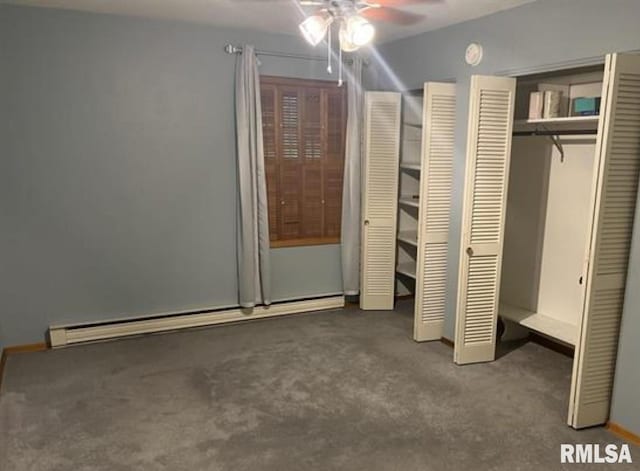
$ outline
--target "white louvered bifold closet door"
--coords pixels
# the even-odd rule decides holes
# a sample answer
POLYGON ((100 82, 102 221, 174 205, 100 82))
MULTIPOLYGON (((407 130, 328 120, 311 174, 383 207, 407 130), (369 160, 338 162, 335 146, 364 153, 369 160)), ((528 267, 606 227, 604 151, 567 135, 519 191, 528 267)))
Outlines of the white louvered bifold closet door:
POLYGON ((587 281, 585 306, 576 349, 568 423, 576 429, 602 424, 608 420, 620 325, 624 300, 625 286, 640 170, 640 56, 614 54, 607 57, 606 61, 597 149, 598 169, 587 281))
POLYGON ((516 83, 515 79, 483 76, 473 76, 471 81, 464 207, 463 213, 454 360, 458 364, 493 361, 495 357, 496 329, 507 193, 516 83))
POLYGON ((397 216, 399 156, 401 112, 401 94, 392 92, 366 92, 365 97, 364 155, 362 215, 362 261, 360 307, 364 310, 393 309, 395 281, 395 251, 397 216))
POLYGON ((456 101, 455 96, 456 84, 433 83, 425 83, 424 94, 423 128, 420 191, 420 206, 418 228, 418 247, 416 277, 416 295, 414 321, 414 340, 419 341, 438 340, 442 337, 446 291, 447 261, 450 210, 452 189, 456 101))

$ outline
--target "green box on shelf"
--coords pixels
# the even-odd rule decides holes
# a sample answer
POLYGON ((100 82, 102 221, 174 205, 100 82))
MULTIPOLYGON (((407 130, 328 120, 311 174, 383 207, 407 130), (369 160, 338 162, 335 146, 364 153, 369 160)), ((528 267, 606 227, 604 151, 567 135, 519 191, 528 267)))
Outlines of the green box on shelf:
POLYGON ((598 115, 599 113, 601 98, 599 97, 581 97, 573 99, 572 110, 572 116, 589 116, 598 115))

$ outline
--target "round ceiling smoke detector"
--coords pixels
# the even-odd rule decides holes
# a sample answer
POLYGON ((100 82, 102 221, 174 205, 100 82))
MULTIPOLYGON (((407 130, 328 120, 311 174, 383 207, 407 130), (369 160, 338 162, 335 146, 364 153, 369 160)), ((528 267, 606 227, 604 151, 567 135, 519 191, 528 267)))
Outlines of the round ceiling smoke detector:
POLYGON ((465 57, 466 63, 472 66, 478 66, 482 60, 483 56, 483 49, 481 45, 477 43, 470 43, 466 50, 465 57))

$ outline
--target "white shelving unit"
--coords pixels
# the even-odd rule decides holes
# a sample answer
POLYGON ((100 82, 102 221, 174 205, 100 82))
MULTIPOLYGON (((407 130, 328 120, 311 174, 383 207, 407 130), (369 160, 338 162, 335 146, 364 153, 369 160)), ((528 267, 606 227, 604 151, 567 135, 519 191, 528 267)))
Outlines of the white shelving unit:
POLYGON ((421 169, 421 165, 418 163, 401 163, 400 165, 401 169, 409 171, 414 171, 419 172, 421 169))
POLYGON ((398 229, 396 249, 396 279, 396 294, 401 295, 407 295, 415 292, 418 222, 420 202, 418 198, 420 191, 421 161, 422 129, 422 113, 423 109, 421 93, 403 95, 402 141, 401 139, 399 183, 398 216, 398 229))
POLYGON ((419 208, 420 202, 419 204, 419 199, 411 197, 400 197, 399 200, 399 204, 402 205, 410 207, 419 208))
POLYGON ((403 263, 398 264, 396 271, 398 273, 413 279, 415 280, 416 276, 416 267, 415 263, 407 262, 403 263))
POLYGON ((407 230, 405 231, 401 231, 398 233, 397 240, 417 247, 418 239, 418 235, 417 231, 411 230, 407 230))
POLYGON ((421 342, 441 339, 443 334, 447 273, 448 233, 452 187, 455 125, 455 84, 447 83, 426 82, 419 97, 405 97, 405 109, 400 167, 398 214, 399 218, 399 230, 397 236, 397 294, 414 294, 414 340, 421 342))

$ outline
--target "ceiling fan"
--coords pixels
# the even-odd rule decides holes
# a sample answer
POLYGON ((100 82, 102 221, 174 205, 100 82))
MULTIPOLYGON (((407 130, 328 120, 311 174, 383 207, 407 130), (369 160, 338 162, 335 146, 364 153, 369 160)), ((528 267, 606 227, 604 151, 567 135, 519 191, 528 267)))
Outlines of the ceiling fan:
POLYGON ((369 43, 375 35, 375 27, 367 20, 389 22, 401 25, 407 25, 416 23, 424 19, 424 15, 403 11, 395 7, 425 3, 433 3, 441 0, 298 0, 301 6, 316 6, 320 7, 311 15, 307 17, 299 26, 302 35, 309 43, 315 46, 328 34, 330 35, 332 23, 336 22, 340 25, 339 34, 340 50, 347 52, 351 52, 369 43))
POLYGON ((388 22, 401 25, 408 25, 418 23, 424 19, 425 15, 408 12, 398 9, 400 7, 419 4, 440 2, 442 0, 299 0, 300 5, 305 6, 319 6, 321 11, 322 10, 349 15, 354 13, 373 21, 379 21, 388 22))
MULTIPOLYGON (((400 10, 398 7, 420 4, 433 3, 439 3, 445 0, 296 0, 301 7, 318 7, 311 15, 307 16, 299 25, 300 32, 307 42, 316 47, 322 40, 327 39, 328 57, 328 73, 332 72, 331 61, 332 24, 339 24, 339 36, 340 70, 338 83, 342 85, 342 52, 353 52, 370 43, 375 35, 375 29, 371 22, 387 22, 402 25, 409 25, 417 23, 424 19, 425 15, 400 10)), ((267 0, 276 2, 283 0, 267 0)))
MULTIPOLYGON (((355 51, 357 43, 348 43, 348 39, 357 40, 361 42, 367 39, 361 46, 372 40, 375 30, 370 22, 385 22, 403 26, 415 24, 423 20, 425 15, 401 10, 400 7, 432 3, 441 3, 445 0, 296 0, 297 4, 303 7, 319 7, 300 24, 300 28, 303 35, 312 45, 316 45, 324 38, 332 23, 340 24, 342 42, 346 47, 355 51)), ((260 1, 280 2, 292 0, 261 0, 260 1)), ((257 0, 240 0, 252 2, 257 0)))
POLYGON ((306 17, 299 27, 300 31, 307 42, 315 47, 327 36, 328 58, 327 72, 331 73, 331 27, 334 22, 339 24, 339 72, 338 85, 342 86, 342 52, 353 52, 371 42, 375 34, 375 27, 367 20, 378 21, 384 21, 404 25, 416 23, 422 20, 425 16, 400 10, 394 7, 407 5, 440 1, 441 0, 298 0, 301 6, 315 6, 320 7, 310 16, 306 17))

